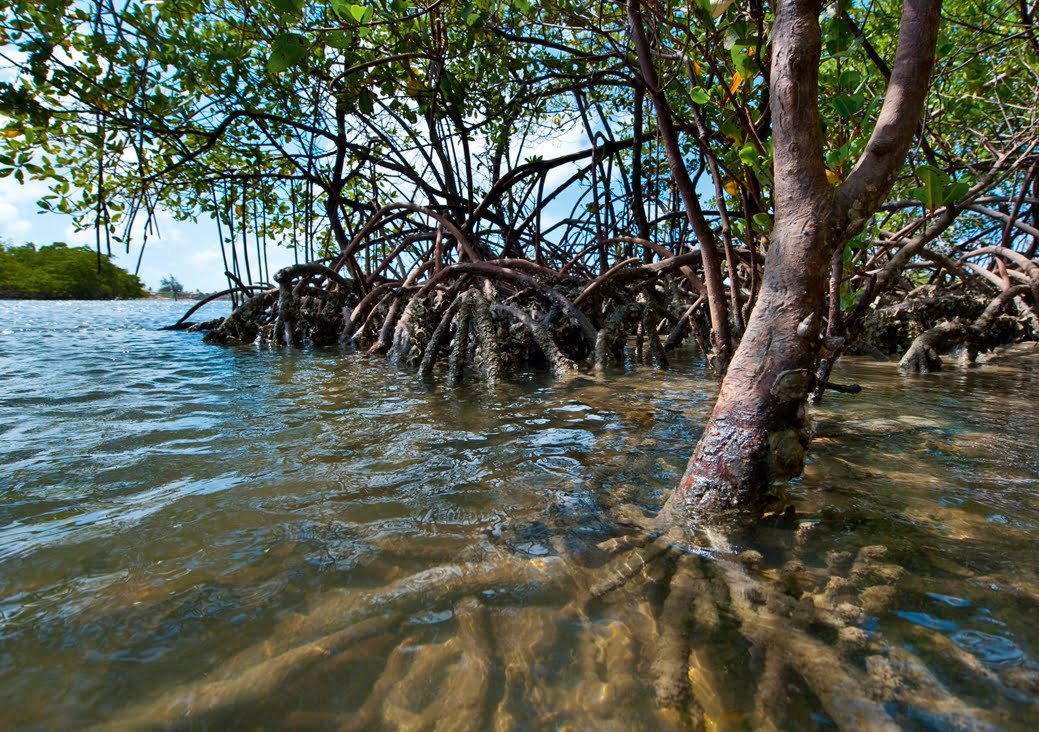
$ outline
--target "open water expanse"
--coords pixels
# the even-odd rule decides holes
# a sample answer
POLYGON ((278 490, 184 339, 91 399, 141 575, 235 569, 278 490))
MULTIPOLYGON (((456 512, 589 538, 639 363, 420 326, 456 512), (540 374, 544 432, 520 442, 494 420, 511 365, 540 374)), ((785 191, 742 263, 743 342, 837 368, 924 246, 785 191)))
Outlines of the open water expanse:
POLYGON ((200 334, 158 331, 179 317, 183 302, 0 302, 0 729, 682 729, 691 719, 660 702, 661 653, 678 647, 683 670, 713 729, 830 729, 856 721, 922 730, 1039 728, 1039 367, 993 365, 907 379, 890 363, 847 360, 837 378, 863 384, 863 394, 827 396, 808 469, 790 488, 798 512, 733 541, 762 555, 733 570, 709 551, 642 553, 618 564, 619 549, 659 540, 622 532, 606 514, 640 507, 650 516, 676 482, 713 402, 716 386, 694 353, 677 354, 668 373, 645 367, 562 382, 522 375, 491 390, 479 383, 450 389, 378 359, 333 350, 291 351, 203 345, 200 334), (678 569, 700 561, 694 616, 675 624, 678 569), (806 602, 839 619, 804 621, 806 602))

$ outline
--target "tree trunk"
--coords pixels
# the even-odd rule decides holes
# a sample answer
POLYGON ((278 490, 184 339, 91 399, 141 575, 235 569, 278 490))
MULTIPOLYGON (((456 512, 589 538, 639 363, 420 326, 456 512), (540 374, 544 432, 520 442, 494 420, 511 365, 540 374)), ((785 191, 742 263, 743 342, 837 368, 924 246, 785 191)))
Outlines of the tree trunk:
POLYGON ((773 29, 770 106, 773 118, 775 193, 775 222, 760 293, 746 330, 722 384, 718 400, 681 481, 660 514, 666 523, 708 516, 757 515, 772 502, 771 484, 800 474, 807 446, 806 403, 820 355, 820 331, 825 311, 832 253, 861 230, 891 189, 919 123, 932 66, 940 8, 938 0, 906 0, 891 81, 873 133, 859 161, 843 185, 835 189, 827 183, 818 105, 818 77, 821 47, 818 0, 780 0, 773 29))
POLYGON ((764 280, 748 326, 725 377, 714 410, 679 485, 665 507, 664 516, 672 517, 739 512, 759 513, 771 500, 768 488, 774 480, 788 479, 801 473, 807 441, 804 401, 814 382, 814 369, 817 361, 820 318, 825 302, 832 239, 828 223, 828 195, 817 201, 809 199, 795 211, 777 219, 766 260, 764 280))

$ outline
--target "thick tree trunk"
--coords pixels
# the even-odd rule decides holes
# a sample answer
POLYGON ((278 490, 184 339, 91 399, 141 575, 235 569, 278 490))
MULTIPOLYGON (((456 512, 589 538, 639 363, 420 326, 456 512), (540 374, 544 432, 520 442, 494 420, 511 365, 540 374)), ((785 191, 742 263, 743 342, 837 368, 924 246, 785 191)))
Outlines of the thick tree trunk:
POLYGON ((805 419, 805 399, 813 384, 818 352, 820 316, 825 304, 831 245, 828 200, 807 201, 797 214, 777 219, 760 294, 743 337, 724 380, 714 410, 680 484, 663 511, 668 518, 736 512, 757 513, 771 501, 768 488, 774 480, 792 478, 801 472, 808 441, 805 419))
POLYGON ((708 516, 757 515, 773 500, 770 491, 774 482, 800 474, 807 445, 806 400, 815 378, 820 352, 820 330, 827 303, 827 288, 833 252, 858 232, 886 197, 903 162, 921 115, 933 59, 940 8, 939 0, 905 0, 899 42, 891 80, 877 123, 861 158, 844 184, 835 190, 827 183, 817 96, 821 45, 818 0, 780 0, 772 33, 771 99, 775 176, 775 224, 760 292, 745 333, 726 374, 714 410, 681 481, 661 513, 662 520, 674 522, 708 516))

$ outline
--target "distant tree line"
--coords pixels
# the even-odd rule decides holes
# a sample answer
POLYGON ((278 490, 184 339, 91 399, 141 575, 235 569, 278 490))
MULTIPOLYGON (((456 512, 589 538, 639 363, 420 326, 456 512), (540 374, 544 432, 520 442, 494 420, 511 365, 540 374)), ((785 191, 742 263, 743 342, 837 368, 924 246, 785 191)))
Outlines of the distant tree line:
POLYGON ((86 247, 69 247, 63 243, 56 243, 38 248, 31 244, 20 246, 5 245, 0 241, 0 298, 83 299, 141 298, 148 295, 140 279, 112 263, 107 256, 98 257, 96 252, 86 247))

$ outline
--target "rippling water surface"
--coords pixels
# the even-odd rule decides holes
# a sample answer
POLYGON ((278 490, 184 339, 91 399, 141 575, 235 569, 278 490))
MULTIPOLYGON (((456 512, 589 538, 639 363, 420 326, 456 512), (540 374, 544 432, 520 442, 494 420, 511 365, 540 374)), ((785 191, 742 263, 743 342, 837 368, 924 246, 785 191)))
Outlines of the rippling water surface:
MULTIPOLYGON (((593 602, 578 597, 578 582, 538 582, 568 565, 611 568, 595 547, 619 533, 602 510, 630 502, 653 512, 676 481, 717 391, 692 353, 677 357, 670 372, 633 368, 602 379, 587 375, 562 384, 529 374, 491 390, 478 385, 441 389, 383 361, 335 351, 289 351, 205 346, 198 334, 158 331, 181 313, 180 302, 0 302, 0 727, 350 728, 653 729, 689 723, 654 702, 654 633, 666 604, 668 571, 648 561, 637 581, 593 602)), ((853 625, 920 658, 950 697, 950 716, 925 708, 887 709, 904 726, 948 730, 968 707, 980 724, 1007 729, 1037 728, 1036 659, 1039 649, 1038 368, 995 365, 916 378, 899 377, 892 363, 845 363, 839 378, 863 383, 862 395, 827 397, 807 473, 791 487, 798 516, 776 521, 740 541, 763 554, 757 577, 775 580, 790 557, 833 573, 842 553, 883 544, 896 597, 863 609, 853 625)), ((723 648, 717 633, 709 645, 693 643, 692 686, 718 729, 763 728, 763 693, 742 688, 768 676, 769 641, 736 636, 723 648)), ((803 669, 786 682, 779 727, 833 729, 833 707, 803 669)), ((875 676, 867 651, 849 653, 832 629, 815 628, 817 640, 875 676)))

